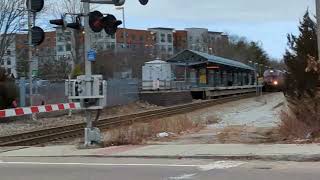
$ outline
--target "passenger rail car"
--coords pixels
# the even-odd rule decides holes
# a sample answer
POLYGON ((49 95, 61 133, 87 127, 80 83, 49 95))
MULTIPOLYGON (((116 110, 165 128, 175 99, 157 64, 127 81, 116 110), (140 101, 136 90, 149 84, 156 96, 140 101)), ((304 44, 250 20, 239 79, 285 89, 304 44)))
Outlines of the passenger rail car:
POLYGON ((282 91, 284 87, 284 73, 282 71, 278 70, 268 69, 270 70, 266 70, 263 75, 264 81, 264 83, 263 83, 265 91, 282 91))

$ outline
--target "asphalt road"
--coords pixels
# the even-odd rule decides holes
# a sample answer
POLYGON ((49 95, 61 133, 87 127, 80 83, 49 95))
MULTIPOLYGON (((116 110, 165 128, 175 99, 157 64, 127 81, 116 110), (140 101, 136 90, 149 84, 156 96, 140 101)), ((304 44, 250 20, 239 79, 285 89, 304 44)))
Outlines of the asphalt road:
POLYGON ((144 159, 116 159, 94 158, 1 158, 0 165, 0 179, 3 180, 90 180, 171 180, 180 179, 219 180, 229 180, 233 179, 240 180, 253 180, 257 179, 262 180, 300 180, 304 179, 309 180, 318 180, 320 176, 320 163, 305 163, 283 162, 271 162, 253 161, 249 162, 229 161, 199 160, 178 160, 144 159))

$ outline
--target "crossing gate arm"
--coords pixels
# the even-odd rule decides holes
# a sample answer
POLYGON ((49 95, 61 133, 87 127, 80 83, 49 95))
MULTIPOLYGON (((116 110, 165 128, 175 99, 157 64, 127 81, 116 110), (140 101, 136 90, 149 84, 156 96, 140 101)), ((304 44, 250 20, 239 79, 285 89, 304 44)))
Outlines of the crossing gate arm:
POLYGON ((0 110, 0 118, 12 117, 19 116, 28 115, 38 113, 42 113, 59 111, 64 110, 81 109, 81 107, 80 103, 65 103, 61 104, 56 104, 39 106, 25 107, 10 109, 8 109, 0 110))

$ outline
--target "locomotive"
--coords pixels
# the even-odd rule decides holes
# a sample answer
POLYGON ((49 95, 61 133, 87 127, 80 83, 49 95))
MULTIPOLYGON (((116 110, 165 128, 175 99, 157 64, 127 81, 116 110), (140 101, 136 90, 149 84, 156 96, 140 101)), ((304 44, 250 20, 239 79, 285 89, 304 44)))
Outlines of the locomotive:
POLYGON ((279 70, 269 69, 265 71, 263 75, 264 80, 263 81, 264 90, 268 92, 269 91, 282 91, 284 87, 284 80, 285 76, 283 72, 279 70))

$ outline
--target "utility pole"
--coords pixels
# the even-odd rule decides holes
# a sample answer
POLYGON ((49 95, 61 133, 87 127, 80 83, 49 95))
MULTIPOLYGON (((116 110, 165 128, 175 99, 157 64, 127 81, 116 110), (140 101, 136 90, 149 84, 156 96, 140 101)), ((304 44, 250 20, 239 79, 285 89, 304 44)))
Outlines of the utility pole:
POLYGON ((126 8, 122 7, 123 22, 123 24, 124 32, 123 30, 124 36, 124 42, 126 48, 127 46, 127 38, 126 31, 125 16, 125 9, 126 8))
POLYGON ((125 48, 127 45, 127 40, 125 39, 127 39, 126 35, 126 31, 125 16, 125 10, 124 6, 120 7, 116 7, 117 10, 122 10, 122 16, 123 30, 124 44, 125 48))
MULTIPOLYGON (((125 54, 124 61, 125 66, 126 66, 128 66, 128 62, 127 53, 126 51, 128 47, 127 46, 127 35, 126 31, 125 16, 125 7, 123 6, 119 7, 116 7, 116 10, 122 10, 122 17, 123 29, 123 33, 124 47, 122 48, 126 48, 124 50, 125 54)), ((125 68, 127 67, 124 67, 123 71, 125 68)))
POLYGON ((315 0, 316 2, 316 11, 317 27, 317 35, 318 51, 318 61, 320 58, 320 0, 315 0))
POLYGON ((33 104, 33 97, 32 99, 33 94, 32 89, 33 91, 32 76, 32 70, 33 56, 32 52, 33 48, 32 41, 32 25, 33 27, 32 18, 32 14, 33 14, 31 10, 32 5, 32 1, 30 0, 29 0, 28 9, 28 50, 29 68, 29 96, 30 106, 34 105, 33 104))

